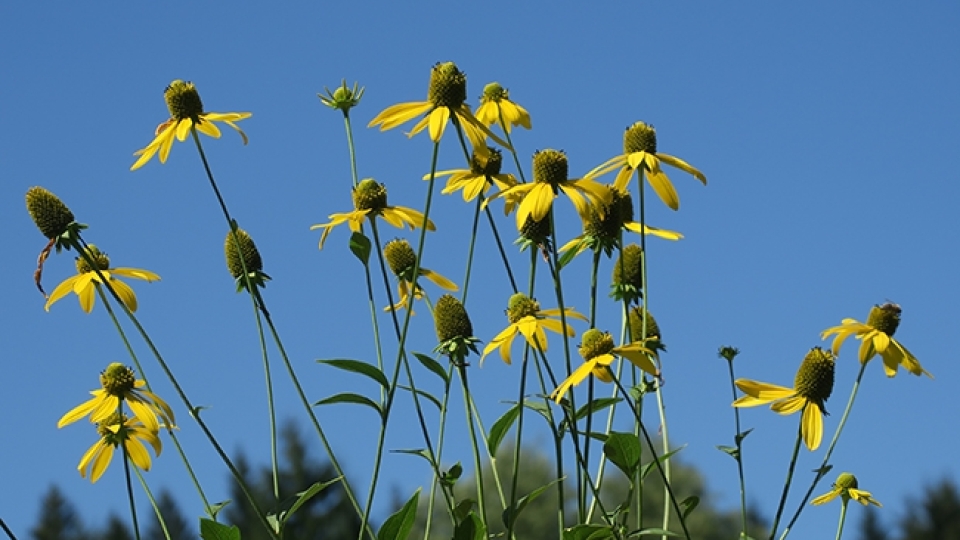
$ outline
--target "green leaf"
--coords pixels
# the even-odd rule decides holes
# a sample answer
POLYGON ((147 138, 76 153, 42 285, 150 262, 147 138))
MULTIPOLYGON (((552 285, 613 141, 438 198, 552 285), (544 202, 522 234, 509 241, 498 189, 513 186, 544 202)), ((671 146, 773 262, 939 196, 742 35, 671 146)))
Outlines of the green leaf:
POLYGON ((406 540, 412 528, 415 521, 420 490, 419 487, 411 498, 407 501, 401 509, 387 518, 380 529, 377 534, 377 540, 406 540))
POLYGON ((576 257, 579 252, 579 243, 572 248, 568 250, 562 254, 558 261, 558 270, 562 269, 570 262, 576 257))
POLYGON ((519 405, 515 404, 502 415, 492 426, 489 434, 487 438, 487 444, 490 455, 495 457, 500 444, 510 428, 519 416, 521 410, 519 405))
POLYGON ((302 505, 331 485, 342 480, 342 476, 325 482, 318 482, 314 484, 307 489, 299 493, 297 499, 287 511, 281 513, 281 527, 302 505))
POLYGON ((752 432, 754 428, 752 428, 735 436, 735 441, 738 445, 752 432))
POLYGON ((379 415, 383 418, 383 411, 381 405, 366 397, 353 393, 341 393, 323 399, 315 403, 314 406, 338 403, 352 403, 364 405, 372 408, 377 411, 379 415))
POLYGON ((454 531, 453 540, 485 540, 486 536, 486 530, 481 520, 474 512, 470 512, 465 519, 458 523, 454 531))
POLYGON ((434 461, 429 452, 425 449, 401 449, 397 450, 392 450, 391 453, 397 453, 413 455, 421 457, 427 461, 430 464, 431 468, 435 468, 436 466, 434 461))
POLYGON ((717 445, 716 448, 721 451, 729 455, 735 459, 739 461, 740 453, 739 448, 729 446, 717 445))
POLYGON ((502 520, 505 527, 509 529, 516 521, 520 513, 524 510, 527 505, 549 488, 561 480, 558 479, 536 489, 519 499, 511 506, 505 509, 502 513, 502 520))
POLYGON ((611 432, 604 444, 603 449, 605 456, 627 476, 632 481, 640 465, 641 451, 641 446, 638 437, 631 433, 615 432, 611 432))
POLYGON ((414 352, 413 355, 429 370, 434 373, 443 380, 445 384, 449 385, 450 378, 446 371, 441 364, 429 356, 421 353, 414 352))
POLYGON ((219 512, 224 508, 231 503, 231 500, 226 500, 214 504, 210 506, 209 511, 211 517, 215 520, 219 512))
POLYGON ((360 374, 372 379, 385 388, 389 388, 389 383, 387 378, 379 368, 369 363, 357 360, 347 359, 336 359, 324 360, 317 360, 318 363, 326 364, 344 370, 360 374))
MULTIPOLYGON (((598 398, 580 407, 574 415, 574 421, 579 421, 592 414, 622 401, 622 398, 610 397, 605 398, 598 398)), ((565 418, 559 425, 560 434, 564 434, 569 427, 569 419, 565 418)))
POLYGON ((628 537, 636 537, 638 538, 644 536, 656 536, 683 537, 683 535, 667 530, 660 528, 647 528, 629 534, 628 537))
POLYGON ((523 401, 523 406, 539 414, 552 426, 551 422, 552 422, 549 405, 541 401, 528 399, 523 401))
POLYGON ((563 530, 563 540, 603 540, 617 537, 611 527, 602 525, 593 524, 581 524, 568 529, 563 530))
POLYGON ((458 479, 462 476, 463 469, 461 464, 457 461, 448 471, 444 472, 439 480, 441 483, 449 487, 453 487, 458 479))
POLYGON ((695 496, 690 496, 679 502, 679 505, 682 510, 682 518, 686 519, 689 514, 698 506, 700 501, 699 497, 695 496))
MULTIPOLYGON (((443 411, 443 406, 440 400, 431 394, 423 390, 417 389, 416 394, 429 400, 436 406, 438 410, 443 411)), ((398 387, 404 390, 409 391, 413 390, 410 387, 402 385, 398 385, 398 387)))
POLYGON ((365 266, 367 266, 371 251, 371 243, 369 239, 360 232, 354 232, 351 236, 349 242, 349 247, 351 251, 361 262, 365 266))
POLYGON ((203 540, 240 540, 241 536, 240 529, 236 526, 229 526, 204 518, 200 518, 200 535, 203 540))
POLYGON ((473 508, 476 504, 475 500, 467 498, 460 501, 455 508, 453 514, 458 523, 466 519, 472 512, 473 508))
POLYGON ((651 470, 656 467, 657 462, 663 463, 685 447, 684 445, 665 454, 656 458, 656 460, 650 462, 645 465, 641 471, 640 478, 643 479, 649 474, 651 470))

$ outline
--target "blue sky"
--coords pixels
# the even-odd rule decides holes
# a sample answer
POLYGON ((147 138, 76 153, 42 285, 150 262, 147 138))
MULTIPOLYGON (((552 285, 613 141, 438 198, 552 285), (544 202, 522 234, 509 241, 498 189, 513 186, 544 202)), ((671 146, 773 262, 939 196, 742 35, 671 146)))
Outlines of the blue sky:
MULTIPOLYGON (((708 175, 707 188, 680 171, 670 173, 682 201, 677 213, 651 200, 648 221, 686 235, 679 244, 650 240, 650 301, 668 344, 666 394, 671 436, 684 460, 702 469, 721 506, 733 508, 737 501, 734 463, 714 448, 733 439, 729 387, 717 347, 739 346, 738 375, 789 385, 800 360, 825 328, 848 316, 863 320, 871 306, 891 299, 904 307, 899 337, 937 378, 884 377, 879 365, 871 365, 833 464, 855 473, 884 505, 883 519, 904 515, 904 498, 944 475, 957 476, 957 368, 951 346, 956 289, 959 177, 950 157, 957 155, 960 83, 956 61, 960 7, 944 1, 905 5, 891 2, 711 3, 422 3, 291 3, 264 7, 250 3, 111 6, 7 4, 0 8, 0 178, 0 218, 9 243, 0 267, 7 294, 4 304, 0 515, 23 539, 35 519, 40 496, 53 482, 64 488, 91 523, 125 508, 118 464, 95 486, 79 477, 74 467, 95 434, 80 424, 58 431, 55 421, 96 387, 98 373, 110 362, 128 360, 103 310, 85 316, 71 296, 46 313, 31 278, 43 239, 24 212, 23 193, 38 184, 59 195, 90 228, 85 237, 109 253, 115 266, 148 268, 164 277, 160 284, 134 284, 141 303, 139 316, 198 403, 225 447, 267 461, 266 420, 257 343, 248 301, 235 293, 221 255, 225 226, 192 147, 177 143, 168 162, 129 172, 133 151, 146 145, 166 112, 161 92, 173 78, 195 81, 209 111, 253 111, 243 125, 251 143, 242 148, 234 132, 204 143, 231 212, 256 240, 272 278, 265 297, 312 399, 321 399, 355 383, 313 363, 317 358, 374 358, 359 266, 346 249, 347 230, 335 230, 322 253, 309 226, 350 208, 348 162, 341 118, 318 103, 315 94, 345 78, 368 87, 354 118, 360 175, 386 182, 392 204, 421 207, 431 148, 428 139, 364 128, 388 104, 423 99, 431 65, 452 59, 467 73, 472 103, 488 81, 500 81, 532 114, 534 129, 514 134, 525 168, 534 149, 563 148, 577 176, 621 151, 622 129, 639 119, 657 126, 660 151, 684 158, 708 175)), ((745 442, 750 497, 769 518, 779 492, 797 422, 758 408, 744 412, 745 426, 758 428, 745 442)), ((458 197, 442 197, 432 214, 440 230, 429 237, 423 264, 460 282, 471 213, 458 197)), ((339 405, 319 412, 357 486, 366 484, 376 431, 371 412, 339 405)), ((486 342, 506 324, 501 312, 509 294, 488 232, 483 228, 470 308, 476 335, 486 342)), ((515 399, 517 370, 493 358, 470 374, 488 426, 515 399)), ((213 499, 226 498, 226 473, 178 402, 182 436, 213 499)), ((153 487, 173 489, 190 514, 202 511, 170 444, 147 477, 153 487)), ((408 494, 429 476, 416 458, 392 454, 384 465, 381 513, 393 488, 408 494)), ((841 357, 825 430, 832 435, 857 368, 853 347, 841 357)), ((809 509, 794 537, 830 534, 837 517, 834 509, 809 509)), ((48 290, 73 272, 70 254, 51 258, 44 277, 48 290)), ((415 317, 414 349, 428 351, 435 338, 425 309, 415 317)), ((416 432, 404 422, 390 431, 389 448, 419 447, 416 432)), ((452 434, 450 459, 470 461, 463 430, 452 434)), ((450 143, 441 148, 440 168, 461 167, 460 151, 450 143)), ((280 417, 302 414, 289 389, 281 391, 280 417)), ((580 233, 567 201, 559 201, 570 220, 561 227, 561 239, 580 233)), ((586 287, 571 286, 569 304, 586 310, 586 287)), ((570 268, 570 283, 587 283, 586 259, 570 268)), ((616 330, 615 309, 608 303, 602 323, 616 330)), ((804 453, 799 471, 815 468, 820 458, 804 453)), ((512 218, 499 228, 512 241, 512 218)), ((165 382, 156 390, 175 402, 165 382)), ((537 296, 552 308, 546 288, 537 296)))

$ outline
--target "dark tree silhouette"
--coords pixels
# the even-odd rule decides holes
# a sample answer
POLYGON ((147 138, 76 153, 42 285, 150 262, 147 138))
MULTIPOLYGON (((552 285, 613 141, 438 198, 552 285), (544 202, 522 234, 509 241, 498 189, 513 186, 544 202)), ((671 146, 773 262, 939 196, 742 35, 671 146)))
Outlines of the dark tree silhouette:
POLYGON ((943 479, 937 483, 926 487, 923 496, 918 499, 909 498, 905 507, 907 514, 901 519, 901 527, 903 531, 902 540, 960 540, 960 494, 955 483, 949 479, 943 479))
POLYGON ((57 486, 51 486, 42 500, 38 522, 30 533, 33 540, 85 540, 82 521, 73 506, 63 495, 57 486))
MULTIPOLYGON (((162 489, 157 498, 157 505, 167 527, 171 540, 191 540, 199 537, 198 527, 195 522, 191 525, 183 514, 168 490, 162 489)), ((165 537, 159 520, 151 509, 151 519, 141 518, 150 523, 143 538, 150 539, 164 539, 165 537)))
POLYGON ((875 507, 867 505, 862 514, 860 525, 860 540, 891 540, 889 534, 889 528, 883 525, 880 520, 878 512, 875 507))
MULTIPOLYGON (((336 476, 330 465, 308 454, 308 448, 294 423, 287 423, 281 431, 283 451, 279 457, 280 465, 279 485, 280 501, 273 496, 273 480, 270 466, 264 466, 252 471, 242 453, 235 461, 241 474, 245 478, 258 504, 265 511, 274 513, 289 507, 298 494, 316 483, 329 481, 336 476)), ((298 510, 285 525, 284 538, 327 540, 354 539, 358 536, 360 522, 356 513, 345 496, 341 485, 337 483, 326 488, 298 510)), ((238 527, 244 540, 267 540, 269 536, 236 482, 231 487, 232 503, 225 509, 226 521, 238 527)))

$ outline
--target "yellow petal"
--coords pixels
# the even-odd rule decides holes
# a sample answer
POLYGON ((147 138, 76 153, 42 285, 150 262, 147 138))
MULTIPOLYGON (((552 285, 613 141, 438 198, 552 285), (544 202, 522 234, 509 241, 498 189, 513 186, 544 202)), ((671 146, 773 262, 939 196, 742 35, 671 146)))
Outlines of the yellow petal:
POLYGON ((73 291, 75 282, 82 276, 79 275, 75 275, 66 279, 57 286, 48 297, 44 309, 48 312, 51 305, 61 299, 68 294, 73 291))
POLYGON ((105 392, 103 389, 91 392, 94 396, 93 398, 80 404, 64 414, 58 422, 57 427, 60 428, 75 422, 86 416, 96 409, 102 400, 105 392))
POLYGON ((372 119, 367 127, 373 127, 379 124, 381 131, 391 129, 430 111, 433 107, 432 103, 428 101, 422 102, 411 102, 396 104, 385 109, 372 119))
POLYGON ((831 501, 837 497, 840 493, 840 490, 835 488, 829 492, 815 498, 811 502, 811 504, 816 505, 821 505, 831 501))
POLYGON ((684 161, 680 159, 670 155, 660 153, 656 153, 659 160, 689 173, 699 180, 705 185, 707 184, 707 178, 698 170, 684 161))
POLYGON ((436 144, 440 141, 443 135, 450 116, 450 109, 447 107, 438 107, 429 114, 429 136, 436 144))
POLYGON ((426 278, 438 286, 449 291, 458 291, 459 289, 457 285, 445 277, 428 269, 420 268, 420 275, 426 278))
POLYGON ((805 444, 810 451, 816 450, 822 442, 823 422, 822 413, 818 405, 811 402, 804 408, 802 422, 802 433, 805 444))
POLYGON ((138 305, 136 295, 130 286, 123 282, 117 279, 111 279, 110 284, 111 286, 123 302, 131 312, 136 312, 138 305))
POLYGON ((679 198, 671 182, 665 173, 658 169, 656 170, 648 170, 646 175, 648 182, 664 203, 673 210, 679 210, 679 198))
POLYGON ((146 270, 131 268, 111 268, 110 271, 114 274, 122 276, 144 280, 150 282, 161 280, 160 276, 152 272, 146 270))
POLYGON ((734 383, 739 389, 749 396, 761 401, 763 403, 768 403, 775 400, 790 397, 797 393, 794 389, 772 384, 760 382, 748 379, 738 379, 734 383))
POLYGON ((115 447, 111 444, 101 442, 97 452, 93 460, 90 479, 91 483, 96 483, 106 470, 111 462, 115 447))

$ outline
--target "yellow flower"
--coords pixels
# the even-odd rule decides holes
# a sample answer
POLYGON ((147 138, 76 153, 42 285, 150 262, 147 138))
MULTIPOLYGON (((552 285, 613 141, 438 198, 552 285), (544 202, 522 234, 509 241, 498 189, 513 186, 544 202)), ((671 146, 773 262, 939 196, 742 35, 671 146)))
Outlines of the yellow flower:
MULTIPOLYGON (((417 256, 407 240, 396 239, 387 243, 384 247, 384 254, 389 266, 398 279, 399 300, 395 305, 385 307, 383 311, 393 311, 407 306, 410 301, 411 288, 415 299, 422 299, 424 290, 417 284, 413 274, 417 256)), ((450 291, 455 291, 459 290, 456 284, 445 277, 427 268, 419 267, 417 271, 417 276, 424 277, 443 289, 450 291)))
POLYGON ((517 213, 517 229, 522 229, 528 216, 535 222, 543 220, 551 209, 555 197, 561 191, 569 197, 581 218, 588 216, 590 204, 609 203, 611 196, 610 191, 589 177, 581 179, 568 179, 568 164, 566 155, 561 151, 547 149, 536 153, 533 159, 533 168, 534 182, 517 185, 492 195, 488 200, 499 197, 522 197, 517 213))
POLYGON ((566 393, 574 386, 578 385, 591 374, 602 382, 608 383, 613 381, 613 376, 610 367, 615 359, 615 355, 625 358, 637 367, 650 374, 659 377, 659 370, 651 359, 659 360, 657 349, 659 342, 655 339, 649 339, 643 342, 636 342, 614 348, 613 339, 610 334, 594 329, 584 332, 579 352, 585 362, 554 390, 550 397, 559 404, 566 393))
POLYGON ((125 402, 145 426, 152 431, 159 431, 158 415, 168 428, 175 425, 174 415, 169 405, 154 393, 141 389, 146 385, 143 380, 135 379, 135 374, 130 368, 118 363, 112 363, 99 375, 102 388, 90 392, 94 397, 66 413, 58 422, 59 429, 89 415, 91 422, 100 423, 118 411, 122 402, 125 402))
POLYGON ((853 319, 843 319, 841 325, 829 328, 822 333, 822 340, 836 333, 832 346, 833 354, 838 355, 843 342, 852 335, 861 341, 859 356, 862 365, 879 353, 882 358, 885 372, 888 377, 895 377, 900 364, 911 373, 918 376, 922 374, 932 378, 931 374, 923 369, 916 357, 893 337, 899 325, 901 310, 900 306, 889 302, 872 308, 865 324, 853 319))
MULTIPOLYGON (((481 357, 481 361, 492 351, 499 348, 500 355, 507 364, 511 364, 511 356, 510 352, 513 341, 517 334, 522 334, 525 338, 530 347, 543 352, 547 351, 548 344, 544 329, 560 334, 565 334, 571 338, 576 334, 572 327, 563 325, 559 319, 562 310, 556 309, 541 310, 539 303, 522 293, 516 293, 510 297, 506 313, 510 324, 505 329, 492 339, 484 349, 481 357)), ((585 316, 577 312, 571 307, 564 310, 565 317, 579 319, 584 321, 588 320, 585 316)))
MULTIPOLYGON (((78 274, 63 281, 50 294, 45 305, 45 310, 49 311, 50 306, 71 292, 77 294, 82 310, 88 313, 92 311, 95 300, 95 292, 103 282, 97 273, 83 257, 76 257, 76 266, 78 274)), ((140 269, 130 268, 110 268, 109 258, 94 245, 90 244, 85 248, 85 252, 107 280, 110 285, 130 311, 136 311, 138 306, 135 294, 130 286, 114 277, 119 276, 144 280, 149 282, 161 280, 159 276, 152 272, 140 269)))
POLYGON ((509 99, 509 91, 505 89, 496 81, 485 86, 480 105, 477 110, 476 117, 479 121, 488 126, 495 124, 501 125, 501 119, 507 133, 511 132, 512 126, 521 126, 529 130, 532 126, 529 113, 522 107, 509 99))
MULTIPOLYGON (((330 214, 330 223, 312 225, 309 230, 324 229, 318 246, 321 250, 329 233, 335 226, 347 222, 352 232, 359 232, 362 224, 368 216, 379 216, 392 226, 400 228, 406 225, 412 230, 423 225, 425 217, 421 212, 405 207, 387 206, 387 192, 385 186, 369 178, 360 182, 353 190, 352 196, 355 210, 347 213, 330 214)), ((432 221, 427 221, 426 229, 430 231, 436 230, 432 221)))
POLYGON ((130 170, 135 170, 143 166, 159 151, 159 161, 164 164, 174 143, 174 137, 182 143, 195 127, 198 131, 214 138, 220 138, 220 131, 214 122, 222 122, 234 129, 240 134, 244 145, 248 142, 247 135, 234 123, 250 117, 253 113, 222 113, 204 112, 202 102, 194 84, 175 79, 163 92, 171 117, 157 127, 154 140, 144 148, 133 153, 140 158, 131 166, 130 170))
POLYGON ((389 130, 420 116, 425 115, 408 134, 410 138, 428 127, 431 140, 438 144, 444 134, 448 120, 460 125, 474 148, 479 148, 482 153, 486 147, 485 138, 489 137, 508 149, 510 145, 495 135, 475 117, 466 103, 466 77, 453 62, 437 63, 432 69, 427 101, 401 103, 388 107, 381 112, 369 123, 367 127, 379 126, 381 131, 389 130))
POLYGON ((637 122, 626 130, 624 137, 624 154, 616 156, 592 170, 586 175, 591 177, 600 176, 619 168, 614 185, 621 190, 625 190, 634 173, 642 166, 650 185, 665 204, 675 211, 679 209, 679 198, 669 178, 661 169, 660 163, 662 162, 690 173, 705 185, 707 181, 705 176, 698 170, 684 161, 673 156, 657 152, 656 132, 654 128, 642 122, 637 122))
POLYGON ((591 208, 587 217, 582 219, 583 229, 583 234, 573 239, 560 248, 560 253, 576 248, 575 256, 588 249, 603 251, 609 258, 620 239, 620 231, 624 230, 639 234, 643 233, 674 241, 682 239, 683 235, 678 232, 662 229, 647 225, 643 226, 637 222, 633 221, 633 208, 632 197, 628 192, 618 189, 614 186, 604 186, 609 192, 609 203, 602 203, 595 208, 591 208))
POLYGON ((805 357, 796 375, 794 389, 747 379, 739 379, 735 381, 736 386, 746 394, 732 403, 736 407, 751 407, 772 403, 771 410, 782 415, 788 415, 802 410, 801 432, 807 448, 812 451, 818 448, 822 440, 823 424, 822 418, 826 413, 824 404, 832 392, 834 381, 834 357, 830 352, 814 347, 805 357))
POLYGON ((882 507, 881 503, 874 499, 870 492, 858 489, 858 482, 856 478, 853 474, 845 472, 839 475, 831 491, 817 497, 810 502, 814 505, 821 505, 833 500, 838 496, 842 497, 844 506, 851 498, 865 506, 872 504, 878 507, 882 507))
POLYGON ((81 477, 85 478, 90 474, 90 480, 93 484, 100 478, 110 464, 115 448, 122 444, 127 454, 134 465, 145 471, 149 471, 151 467, 151 459, 143 442, 149 443, 158 457, 161 452, 162 446, 157 432, 146 427, 136 416, 128 418, 124 415, 115 412, 97 424, 97 429, 100 439, 85 452, 78 466, 81 477))
MULTIPOLYGON (((462 195, 465 202, 469 202, 486 193, 492 185, 496 185, 500 190, 505 190, 518 184, 513 174, 501 173, 502 155, 500 151, 488 147, 486 153, 478 153, 476 147, 471 156, 470 169, 460 169, 439 171, 434 174, 435 177, 449 176, 446 186, 442 189, 442 194, 450 194, 462 189, 462 195)), ((516 205, 516 199, 507 199, 505 213, 509 214, 516 205)), ((426 181, 431 177, 429 173, 422 178, 426 181)))

